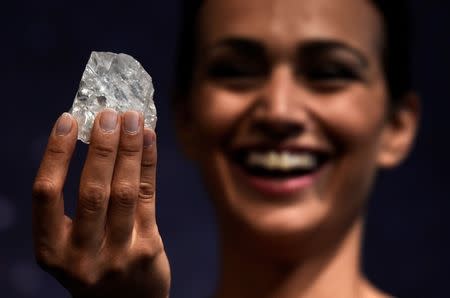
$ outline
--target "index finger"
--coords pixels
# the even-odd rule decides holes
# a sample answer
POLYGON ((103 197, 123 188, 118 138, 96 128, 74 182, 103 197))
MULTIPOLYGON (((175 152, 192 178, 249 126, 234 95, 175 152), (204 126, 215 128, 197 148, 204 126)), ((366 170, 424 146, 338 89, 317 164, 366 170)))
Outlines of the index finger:
POLYGON ((64 226, 64 205, 62 192, 68 169, 69 163, 75 147, 77 132, 77 124, 73 117, 68 113, 64 113, 57 121, 50 135, 47 147, 34 182, 32 194, 33 198, 32 204, 33 222, 33 232, 35 239, 35 246, 48 248, 56 244, 61 238, 64 226))

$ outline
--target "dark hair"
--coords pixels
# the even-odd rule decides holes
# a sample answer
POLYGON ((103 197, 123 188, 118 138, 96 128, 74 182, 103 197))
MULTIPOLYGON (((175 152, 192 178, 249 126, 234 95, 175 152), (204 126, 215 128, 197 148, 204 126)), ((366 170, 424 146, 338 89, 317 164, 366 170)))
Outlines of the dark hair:
MULTIPOLYGON (((400 101, 405 94, 412 89, 411 70, 411 54, 412 38, 410 22, 410 10, 406 0, 368 0, 373 3, 383 17, 384 23, 383 65, 390 96, 391 107, 395 108, 399 105, 400 101)), ((198 17, 201 6, 204 1, 200 0, 186 0, 182 2, 182 19, 180 35, 178 43, 178 57, 175 70, 175 94, 174 99, 176 104, 178 100, 183 100, 190 91, 193 69, 195 65, 195 46, 197 43, 197 25, 198 17)))

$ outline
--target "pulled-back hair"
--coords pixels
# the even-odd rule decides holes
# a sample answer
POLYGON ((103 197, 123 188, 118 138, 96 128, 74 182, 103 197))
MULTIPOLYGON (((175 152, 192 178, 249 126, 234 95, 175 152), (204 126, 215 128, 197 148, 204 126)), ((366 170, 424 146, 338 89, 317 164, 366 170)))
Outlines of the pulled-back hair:
MULTIPOLYGON (((383 34, 384 34, 382 58, 384 73, 387 83, 390 96, 391 108, 395 108, 406 93, 412 89, 411 70, 411 53, 412 39, 410 19, 410 10, 406 0, 370 0, 378 10, 383 19, 383 34)), ((198 32, 197 28, 200 9, 204 1, 200 0, 184 0, 182 3, 182 18, 180 34, 178 42, 178 54, 175 69, 175 104, 181 100, 185 100, 190 91, 192 82, 193 72, 196 63, 195 58, 196 45, 198 44, 198 32)))

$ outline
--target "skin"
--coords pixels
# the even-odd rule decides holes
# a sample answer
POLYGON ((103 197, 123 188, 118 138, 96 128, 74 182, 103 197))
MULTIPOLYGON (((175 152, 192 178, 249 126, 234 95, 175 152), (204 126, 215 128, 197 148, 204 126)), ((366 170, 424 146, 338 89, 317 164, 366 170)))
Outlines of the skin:
POLYGON ((88 153, 80 180, 79 196, 76 216, 72 220, 64 214, 63 187, 70 159, 75 147, 77 132, 77 122, 68 114, 63 114, 58 120, 50 135, 48 144, 33 186, 33 230, 35 253, 38 263, 53 276, 76 297, 162 297, 168 297, 170 282, 170 269, 161 238, 155 222, 155 203, 156 151, 155 133, 143 127, 143 116, 136 112, 128 112, 119 116, 113 110, 105 110, 95 120, 88 153), (107 130, 101 129, 101 124, 117 117, 116 123, 107 130), (127 128, 127 122, 133 129, 131 133, 127 128))
POLYGON ((407 154, 416 132, 418 108, 417 99, 412 95, 405 96, 403 107, 391 118, 387 119, 388 93, 381 60, 382 30, 381 17, 369 1, 361 0, 328 1, 324 0, 248 1, 211 1, 204 4, 199 27, 200 39, 192 94, 189 105, 180 107, 178 119, 182 119, 179 129, 187 154, 200 165, 207 185, 216 205, 220 224, 222 263, 218 297, 384 297, 370 286, 359 271, 360 243, 366 200, 378 169, 396 166, 407 154), (285 146, 305 146, 325 150, 331 154, 331 159, 312 185, 286 197, 267 196, 249 186, 233 165, 229 152, 234 149, 259 144, 271 144, 274 148, 285 146), (329 72, 325 66, 337 64, 357 74, 351 77, 345 71, 329 72))
MULTIPOLYGON (((401 108, 388 118, 388 92, 383 72, 380 51, 382 45, 381 18, 368 0, 327 1, 323 0, 209 0, 202 6, 198 46, 192 91, 177 109, 178 133, 186 154, 199 165, 216 207, 220 225, 221 269, 217 297, 272 297, 359 298, 388 297, 368 283, 360 272, 360 247, 366 201, 378 169, 396 166, 406 157, 415 136, 418 118, 418 101, 414 95, 405 95, 401 108), (270 196, 255 189, 243 179, 230 157, 230 152, 241 147, 262 144, 273 146, 308 146, 329 152, 329 161, 311 185, 288 195, 270 196)), ((77 214, 73 220, 65 216, 62 192, 70 158, 75 147, 77 129, 75 120, 67 115, 61 116, 53 130, 33 187, 33 231, 36 257, 40 265, 53 275, 76 297, 168 297, 170 284, 170 269, 155 219, 155 185, 156 145, 154 131, 144 130, 142 116, 138 116, 136 132, 128 133, 126 127, 137 114, 130 112, 120 116, 116 125, 108 131, 102 130, 101 123, 112 115, 106 111, 96 118, 89 151, 81 178, 77 214)))

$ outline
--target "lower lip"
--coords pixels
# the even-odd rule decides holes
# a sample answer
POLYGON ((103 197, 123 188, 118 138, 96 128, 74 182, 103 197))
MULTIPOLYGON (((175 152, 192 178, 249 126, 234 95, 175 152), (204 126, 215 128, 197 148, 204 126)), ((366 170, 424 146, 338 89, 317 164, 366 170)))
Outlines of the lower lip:
POLYGON ((237 165, 233 165, 236 171, 238 176, 243 179, 246 183, 256 190, 268 196, 280 196, 278 197, 290 196, 304 190, 313 184, 323 170, 324 166, 322 165, 319 169, 312 173, 304 176, 284 179, 280 179, 264 178, 250 175, 237 165))

